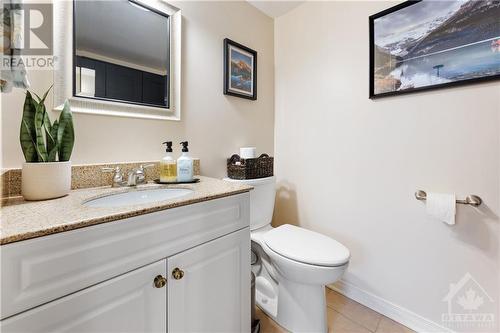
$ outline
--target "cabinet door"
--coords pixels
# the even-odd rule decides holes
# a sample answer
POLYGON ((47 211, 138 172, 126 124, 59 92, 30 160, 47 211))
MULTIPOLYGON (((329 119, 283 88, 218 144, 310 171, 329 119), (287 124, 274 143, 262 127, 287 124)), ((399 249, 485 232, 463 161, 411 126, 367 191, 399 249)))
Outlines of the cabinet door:
POLYGON ((168 106, 167 83, 167 76, 163 76, 146 72, 142 72, 142 102, 145 103, 163 106, 168 106))
POLYGON ((33 309, 6 319, 1 322, 1 333, 20 332, 80 332, 84 333, 99 332, 166 332, 166 286, 155 285, 154 280, 159 275, 165 277, 166 271, 166 260, 163 260, 130 272, 33 309))
POLYGON ((106 98, 136 102, 142 102, 142 75, 141 71, 126 67, 108 63, 106 63, 106 98))
POLYGON ((105 97, 105 90, 106 68, 106 63, 97 60, 79 56, 77 56, 76 59, 77 66, 84 68, 87 68, 95 70, 95 97, 105 97))
POLYGON ((169 276, 168 291, 168 333, 206 332, 250 332, 250 233, 248 227, 171 257, 167 259, 169 276))

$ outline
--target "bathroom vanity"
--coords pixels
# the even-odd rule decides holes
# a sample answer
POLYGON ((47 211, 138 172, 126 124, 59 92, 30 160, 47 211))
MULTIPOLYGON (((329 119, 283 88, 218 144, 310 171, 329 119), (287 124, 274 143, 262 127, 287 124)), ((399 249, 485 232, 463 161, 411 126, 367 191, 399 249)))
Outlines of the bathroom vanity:
MULTIPOLYGON (((88 207, 83 204, 90 199, 123 191, 109 188, 78 190, 64 198, 43 202, 21 202, 2 206, 1 287, 1 332, 50 332, 54 331, 85 332, 250 332, 250 274, 249 187, 230 184, 217 180, 203 177, 200 183, 187 186, 192 191, 184 196, 157 202, 121 207, 88 207)), ((150 184, 141 188, 124 191, 148 191, 150 184)))

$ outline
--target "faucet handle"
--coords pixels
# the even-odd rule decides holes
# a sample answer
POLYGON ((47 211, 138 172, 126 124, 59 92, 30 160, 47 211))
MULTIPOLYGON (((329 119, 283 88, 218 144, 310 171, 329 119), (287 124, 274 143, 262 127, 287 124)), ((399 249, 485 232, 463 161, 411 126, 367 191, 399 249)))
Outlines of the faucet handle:
POLYGON ((123 179, 123 175, 121 170, 119 166, 117 166, 113 168, 111 167, 105 167, 101 168, 101 171, 106 173, 110 173, 113 172, 114 174, 113 173, 112 187, 117 187, 122 186, 124 182, 123 179))
POLYGON ((142 170, 154 167, 155 165, 154 163, 150 163, 152 164, 140 165, 140 169, 142 169, 142 170))
POLYGON ((101 171, 107 173, 115 172, 116 173, 120 173, 121 171, 120 167, 118 166, 114 167, 105 167, 101 168, 101 171))

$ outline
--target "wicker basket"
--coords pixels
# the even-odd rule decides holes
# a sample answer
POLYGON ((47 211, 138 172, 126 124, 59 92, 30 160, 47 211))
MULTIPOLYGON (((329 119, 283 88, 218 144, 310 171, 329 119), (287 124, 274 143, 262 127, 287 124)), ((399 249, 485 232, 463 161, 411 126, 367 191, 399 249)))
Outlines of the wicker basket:
POLYGON ((269 156, 266 153, 261 155, 257 158, 243 159, 238 155, 236 154, 227 160, 227 173, 229 178, 234 179, 252 179, 268 177, 273 176, 273 164, 274 158, 269 156))

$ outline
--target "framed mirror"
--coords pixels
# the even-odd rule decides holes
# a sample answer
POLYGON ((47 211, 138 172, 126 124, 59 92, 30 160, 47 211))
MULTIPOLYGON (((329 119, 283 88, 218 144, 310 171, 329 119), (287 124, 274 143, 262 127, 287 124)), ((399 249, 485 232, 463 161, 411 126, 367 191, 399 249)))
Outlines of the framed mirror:
POLYGON ((55 105, 57 109, 68 97, 74 112, 146 118, 180 120, 180 11, 161 0, 75 0, 54 3, 55 31, 60 36, 55 36, 56 67, 54 73, 54 87, 55 105))
POLYGON ((91 1, 74 1, 74 54, 73 95, 81 97, 119 101, 126 103, 146 105, 168 108, 169 104, 168 80, 169 64, 169 32, 170 28, 169 15, 131 0, 91 1))

